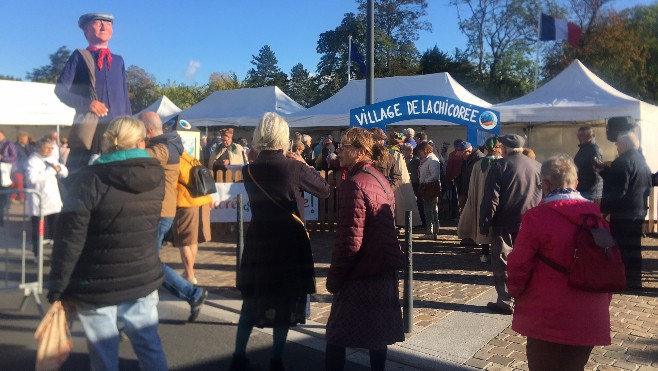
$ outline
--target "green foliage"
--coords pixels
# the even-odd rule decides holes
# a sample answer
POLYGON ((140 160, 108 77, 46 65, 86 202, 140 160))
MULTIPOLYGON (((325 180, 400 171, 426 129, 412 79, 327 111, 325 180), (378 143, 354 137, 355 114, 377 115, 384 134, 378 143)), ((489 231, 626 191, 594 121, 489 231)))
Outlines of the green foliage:
POLYGON ((160 97, 159 91, 155 77, 141 68, 133 65, 131 65, 126 70, 126 80, 128 88, 128 93, 132 109, 135 112, 139 112, 150 105, 160 97))
POLYGON ((258 56, 252 56, 251 64, 255 66, 248 71, 247 76, 243 84, 245 87, 256 88, 254 87, 274 86, 283 87, 287 86, 287 82, 288 78, 286 74, 282 72, 278 66, 278 61, 274 53, 268 45, 264 45, 260 50, 258 56))
POLYGON ((305 107, 309 107, 319 103, 319 84, 318 79, 312 76, 309 71, 305 69, 301 63, 297 63, 292 69, 290 73, 290 79, 286 90, 284 90, 288 96, 300 104, 305 107))
POLYGON ((159 96, 163 95, 167 96, 170 100, 183 110, 191 107, 206 97, 207 89, 204 87, 200 87, 196 85, 188 85, 181 83, 167 81, 166 83, 159 86, 159 96))
POLYGON ((28 80, 35 82, 50 83, 55 83, 59 77, 67 61, 71 55, 71 51, 65 46, 61 46, 55 53, 49 55, 50 64, 38 68, 34 68, 31 72, 28 72, 26 76, 28 80))
POLYGON ((0 74, 0 80, 5 80, 18 81, 22 81, 22 79, 11 75, 6 75, 0 74))

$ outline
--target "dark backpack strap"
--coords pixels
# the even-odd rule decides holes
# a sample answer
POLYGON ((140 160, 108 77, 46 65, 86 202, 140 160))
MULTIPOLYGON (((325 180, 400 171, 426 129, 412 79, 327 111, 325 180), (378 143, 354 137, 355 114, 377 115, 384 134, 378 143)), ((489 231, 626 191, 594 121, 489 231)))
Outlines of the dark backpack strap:
POLYGON ((570 270, 570 269, 567 268, 547 257, 541 254, 542 253, 537 253, 536 256, 538 259, 557 271, 565 274, 569 274, 570 270))

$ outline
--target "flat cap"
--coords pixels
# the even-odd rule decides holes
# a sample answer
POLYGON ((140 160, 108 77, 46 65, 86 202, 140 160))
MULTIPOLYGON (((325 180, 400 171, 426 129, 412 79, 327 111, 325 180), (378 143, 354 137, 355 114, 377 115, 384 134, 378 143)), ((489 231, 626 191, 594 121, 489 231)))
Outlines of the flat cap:
POLYGON ((81 16, 80 17, 78 21, 78 26, 83 30, 86 25, 86 24, 94 20, 101 20, 105 21, 112 22, 114 21, 114 17, 112 14, 106 13, 88 13, 81 16))
POLYGON ((462 141, 455 145, 455 149, 459 151, 466 151, 470 149, 472 149, 472 145, 468 142, 464 141, 462 141))
POLYGON ((525 143, 525 139, 521 136, 516 134, 509 134, 501 136, 498 139, 501 144, 509 148, 522 148, 525 143))

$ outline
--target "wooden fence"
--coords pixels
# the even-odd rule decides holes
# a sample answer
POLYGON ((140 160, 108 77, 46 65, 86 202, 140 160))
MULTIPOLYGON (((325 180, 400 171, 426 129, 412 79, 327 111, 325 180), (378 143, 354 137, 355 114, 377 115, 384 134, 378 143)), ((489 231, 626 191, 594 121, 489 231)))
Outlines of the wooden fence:
MULTIPOLYGON (((325 199, 318 199, 318 219, 306 222, 307 229, 311 232, 335 232, 336 228, 336 190, 341 181, 340 172, 335 172, 331 171, 320 171, 320 175, 326 180, 331 187, 331 192, 329 198, 325 199)), ((240 169, 229 169, 227 170, 219 170, 215 172, 215 180, 219 183, 237 183, 243 181, 242 172, 240 169)), ((236 221, 231 223, 212 223, 211 228, 213 237, 225 238, 236 235, 237 225, 236 221)), ((248 227, 249 223, 244 222, 245 234, 248 227)))

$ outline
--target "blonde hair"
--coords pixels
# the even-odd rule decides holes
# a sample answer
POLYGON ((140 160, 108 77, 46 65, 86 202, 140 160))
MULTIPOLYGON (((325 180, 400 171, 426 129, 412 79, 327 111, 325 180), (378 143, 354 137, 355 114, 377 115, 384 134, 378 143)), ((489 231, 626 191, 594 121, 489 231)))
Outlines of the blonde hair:
POLYGON ((560 188, 575 187, 577 182, 577 168, 573 160, 569 155, 563 154, 559 154, 552 156, 542 163, 541 170, 541 177, 549 182, 553 187, 560 188))
POLYGON ((373 155, 373 148, 375 140, 374 139, 372 133, 362 128, 352 127, 347 130, 343 136, 343 140, 359 149, 363 150, 366 158, 372 159, 373 155))
POLYGON ((289 128, 285 119, 276 113, 270 112, 266 112, 263 116, 258 125, 254 130, 253 141, 253 148, 260 150, 278 150, 287 149, 289 144, 289 128))
POLYGON ((111 121, 106 131, 103 135, 103 153, 109 153, 129 149, 136 148, 138 142, 146 137, 146 132, 145 126, 143 122, 130 116, 123 116, 115 118, 111 121))

